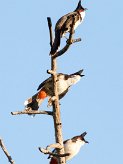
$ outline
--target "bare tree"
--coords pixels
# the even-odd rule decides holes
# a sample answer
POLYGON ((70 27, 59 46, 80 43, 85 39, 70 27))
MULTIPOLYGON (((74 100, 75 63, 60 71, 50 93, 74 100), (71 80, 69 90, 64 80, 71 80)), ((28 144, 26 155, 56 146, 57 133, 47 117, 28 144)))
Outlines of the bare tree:
MULTIPOLYGON (((80 38, 76 39, 73 39, 74 30, 75 20, 73 16, 73 20, 72 24, 71 29, 68 40, 67 39, 66 44, 61 50, 57 51, 54 55, 51 55, 51 70, 46 71, 51 75, 53 82, 53 93, 52 102, 53 110, 52 112, 48 111, 33 111, 35 110, 29 111, 25 111, 27 110, 21 111, 11 112, 12 115, 27 114, 46 114, 52 116, 54 121, 55 137, 56 143, 54 144, 49 145, 44 149, 39 147, 39 149, 42 153, 47 154, 49 154, 58 158, 59 164, 64 164, 66 163, 65 158, 65 156, 70 155, 64 152, 63 139, 62 128, 62 124, 60 115, 60 111, 59 98, 57 88, 57 57, 61 56, 62 55, 69 49, 71 44, 81 41, 81 39, 80 38), (50 148, 56 148, 57 152, 58 153, 52 153, 50 150, 50 148)), ((47 20, 48 20, 48 24, 50 37, 50 45, 52 48, 53 42, 53 38, 52 25, 51 18, 48 17, 47 20)))

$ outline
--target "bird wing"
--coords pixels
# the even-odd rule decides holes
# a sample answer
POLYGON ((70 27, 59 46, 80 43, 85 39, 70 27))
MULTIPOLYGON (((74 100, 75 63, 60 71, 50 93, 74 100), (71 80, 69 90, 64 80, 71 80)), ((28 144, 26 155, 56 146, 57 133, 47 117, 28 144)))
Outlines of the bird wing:
POLYGON ((69 13, 63 16, 58 20, 56 24, 55 29, 61 29, 61 28, 67 20, 68 19, 72 16, 76 15, 76 12, 71 12, 73 13, 69 13))
POLYGON ((67 93, 69 88, 69 86, 66 90, 59 95, 59 99, 62 99, 67 93))
POLYGON ((50 76, 49 78, 44 81, 38 86, 37 91, 41 89, 45 84, 53 80, 52 79, 50 76))
POLYGON ((66 18, 70 15, 68 14, 67 14, 63 16, 57 21, 55 28, 56 29, 61 29, 61 28, 66 20, 68 19, 66 18))
MULTIPOLYGON (((45 80, 38 86, 37 91, 41 89, 43 87, 44 87, 45 84, 51 82, 52 81, 52 77, 50 77, 45 80)), ((57 73, 58 79, 59 79, 61 75, 62 75, 64 74, 60 73, 58 75, 57 73)))
POLYGON ((67 31, 72 25, 73 21, 73 18, 75 18, 75 22, 77 22, 79 19, 80 15, 76 12, 72 12, 72 13, 68 15, 66 20, 63 25, 62 28, 63 31, 67 31))

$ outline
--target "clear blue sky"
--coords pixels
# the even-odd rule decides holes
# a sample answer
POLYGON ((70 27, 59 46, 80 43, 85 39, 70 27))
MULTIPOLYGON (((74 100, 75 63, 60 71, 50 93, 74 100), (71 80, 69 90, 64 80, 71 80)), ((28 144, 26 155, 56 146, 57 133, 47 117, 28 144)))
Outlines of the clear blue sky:
MULTIPOLYGON (((89 132, 85 138, 91 143, 82 148, 79 154, 67 163, 72 164, 91 164, 102 164, 106 163, 115 164, 119 164, 123 163, 123 76, 123 45, 122 41, 123 35, 123 24, 122 20, 123 10, 123 0, 116 1, 108 0, 101 1, 97 0, 89 1, 83 0, 83 6, 88 8, 85 19, 82 25, 77 28, 74 38, 81 37, 82 41, 71 46, 70 50, 63 56, 58 59, 58 72, 71 73, 83 68, 85 75, 81 81, 70 89, 69 93, 61 101, 61 114, 62 118, 64 139, 68 139, 85 131, 89 132)), ((49 53, 50 49, 49 42, 49 33, 47 23, 47 16, 51 16, 53 25, 55 25, 56 21, 63 15, 75 9, 79 0, 64 0, 60 1, 56 0, 49 1, 35 0, 0 0, 0 74, 1 78, 0 93, 1 104, 0 113, 0 135, 3 139, 11 155, 17 164, 48 164, 47 156, 40 153, 37 148, 46 146, 54 142, 54 134, 53 121, 50 116, 43 115, 39 115, 32 119, 32 118, 26 115, 12 116, 10 111, 16 111, 24 109, 23 101, 30 96, 35 93, 39 84, 49 76, 45 71, 50 68, 50 60, 49 53)), ((7 159, 0 148, 0 164, 8 164, 7 159)), ((42 105, 40 109, 47 110, 47 99, 42 105)))

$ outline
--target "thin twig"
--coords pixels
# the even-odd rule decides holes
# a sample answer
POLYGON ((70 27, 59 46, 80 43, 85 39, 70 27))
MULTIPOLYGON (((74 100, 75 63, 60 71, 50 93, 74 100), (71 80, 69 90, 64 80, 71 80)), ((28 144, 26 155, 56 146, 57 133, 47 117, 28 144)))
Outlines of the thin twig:
POLYGON ((51 115, 52 117, 53 113, 54 112, 48 111, 39 111, 41 110, 35 111, 29 111, 23 110, 25 111, 21 111, 11 112, 12 115, 16 115, 25 114, 42 114, 51 115))
POLYGON ((57 73, 52 70, 47 70, 47 73, 52 75, 55 74, 57 73))
POLYGON ((0 137, 0 145, 3 151, 8 159, 8 160, 11 164, 15 164, 14 160, 12 158, 9 154, 4 144, 2 139, 0 137))
POLYGON ((76 38, 78 39, 74 39, 73 42, 74 43, 82 41, 81 40, 81 38, 76 38))

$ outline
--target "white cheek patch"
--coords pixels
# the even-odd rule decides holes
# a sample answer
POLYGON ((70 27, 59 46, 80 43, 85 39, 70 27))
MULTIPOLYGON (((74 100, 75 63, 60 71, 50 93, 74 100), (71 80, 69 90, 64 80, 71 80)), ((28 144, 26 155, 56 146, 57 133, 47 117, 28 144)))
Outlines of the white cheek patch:
POLYGON ((76 84, 81 78, 81 76, 77 75, 75 75, 75 76, 71 78, 71 80, 72 84, 76 84))
POLYGON ((72 77, 67 80, 67 85, 70 86, 76 84, 81 78, 81 76, 79 75, 73 75, 72 77))
POLYGON ((84 11, 80 13, 82 19, 77 21, 74 27, 74 30, 81 24, 85 16, 85 11, 84 11))
POLYGON ((82 22, 85 16, 85 11, 84 11, 80 13, 82 18, 82 22))

